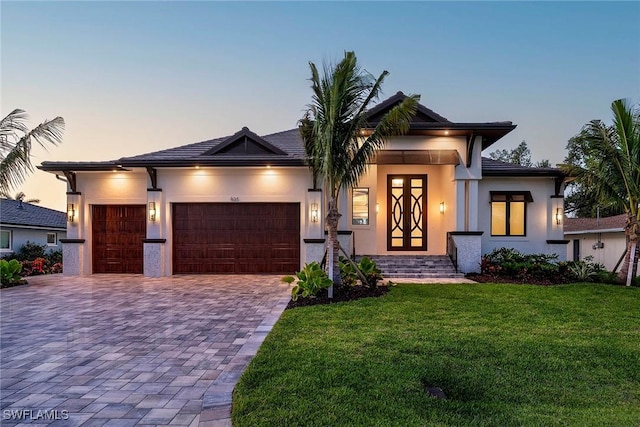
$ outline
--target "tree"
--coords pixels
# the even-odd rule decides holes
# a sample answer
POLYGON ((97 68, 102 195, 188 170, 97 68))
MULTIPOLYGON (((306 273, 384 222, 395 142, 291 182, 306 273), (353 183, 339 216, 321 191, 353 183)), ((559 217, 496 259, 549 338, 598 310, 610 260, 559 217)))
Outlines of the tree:
POLYGON ((63 117, 57 117, 51 120, 47 120, 30 130, 26 123, 28 116, 24 110, 16 109, 0 121, 0 190, 6 194, 11 188, 23 183, 29 173, 33 172, 33 166, 31 160, 31 150, 34 141, 46 149, 48 144, 56 146, 61 143, 65 124, 63 117))
MULTIPOLYGON (((324 66, 322 77, 314 63, 309 63, 311 71, 312 102, 308 106, 308 110, 299 122, 301 135, 305 143, 306 155, 312 174, 324 183, 325 195, 327 202, 327 212, 325 223, 328 234, 327 244, 329 276, 338 286, 341 282, 338 260, 338 243, 337 236, 338 222, 341 215, 338 209, 337 202, 341 190, 356 185, 377 151, 383 147, 389 137, 406 133, 417 108, 419 96, 415 95, 409 96, 389 111, 375 127, 371 128, 367 122, 367 109, 379 96, 382 84, 389 72, 385 71, 376 79, 369 73, 359 68, 355 52, 345 52, 344 58, 334 66, 324 66)), ((333 284, 329 289, 329 298, 333 293, 333 284)))
POLYGON ((25 201, 26 196, 24 192, 21 191, 15 194, 15 196, 11 196, 8 192, 4 191, 0 191, 0 197, 11 200, 21 201, 25 203, 35 204, 40 203, 40 199, 26 199, 25 201))
POLYGON ((584 126, 578 135, 573 138, 573 145, 580 148, 582 155, 581 160, 563 164, 561 168, 592 194, 593 199, 599 203, 624 211, 628 215, 625 230, 628 240, 626 254, 618 277, 629 286, 637 273, 637 261, 640 254, 638 244, 638 212, 640 201, 640 105, 633 106, 627 100, 616 100, 611 105, 613 116, 613 125, 608 125, 600 120, 593 120, 584 126))
POLYGON ((498 150, 489 153, 490 158, 496 160, 527 167, 547 168, 552 166, 549 160, 545 159, 534 164, 531 159, 531 152, 527 145, 526 141, 522 141, 515 149, 510 150, 506 149, 498 150))

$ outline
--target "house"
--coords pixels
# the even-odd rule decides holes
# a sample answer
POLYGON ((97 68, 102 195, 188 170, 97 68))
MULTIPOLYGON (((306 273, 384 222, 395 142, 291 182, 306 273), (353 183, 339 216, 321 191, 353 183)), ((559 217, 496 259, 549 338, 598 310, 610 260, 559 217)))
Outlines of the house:
POLYGON ((594 262, 604 265, 608 270, 613 271, 619 263, 627 248, 627 237, 625 233, 626 213, 614 216, 601 218, 566 218, 564 228, 565 239, 571 240, 568 249, 568 259, 576 261, 591 256, 594 262))
MULTIPOLYGON (((140 273, 152 277, 188 273, 292 273, 308 262, 322 259, 326 240, 323 222, 325 203, 322 186, 316 187, 306 163, 303 143, 297 129, 260 136, 245 127, 232 135, 155 152, 103 162, 45 162, 38 168, 54 174, 64 174, 68 182, 68 236, 64 245, 65 274, 81 275, 96 273, 140 273)), ((392 138, 375 159, 357 187, 341 192, 339 238, 347 253, 359 255, 451 255, 462 272, 478 271, 481 255, 503 245, 529 252, 557 253, 563 260, 567 253, 562 229, 564 176, 558 169, 521 167, 481 158, 481 153, 516 127, 510 122, 468 123, 452 122, 420 104, 406 135, 392 138)), ((406 97, 401 91, 369 110, 369 123, 374 126, 390 109, 406 97)))
POLYGON ((49 251, 62 250, 62 241, 66 236, 67 218, 65 213, 16 200, 6 199, 0 199, 0 256, 10 255, 19 250, 27 241, 46 246, 49 251))

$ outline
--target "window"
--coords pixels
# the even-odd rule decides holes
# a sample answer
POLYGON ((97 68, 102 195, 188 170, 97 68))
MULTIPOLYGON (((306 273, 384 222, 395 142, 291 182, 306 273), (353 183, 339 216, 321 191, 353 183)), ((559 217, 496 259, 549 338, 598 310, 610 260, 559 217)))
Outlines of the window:
POLYGON ((57 233, 47 233, 47 245, 52 246, 58 245, 57 244, 57 233))
POLYGON ((495 192, 491 191, 491 236, 526 236, 526 209, 527 203, 534 202, 530 192, 495 192))
POLYGON ((353 188, 352 195, 352 225, 369 225, 369 188, 353 188))
POLYGON ((11 250, 11 231, 7 230, 0 230, 0 249, 3 250, 11 250))

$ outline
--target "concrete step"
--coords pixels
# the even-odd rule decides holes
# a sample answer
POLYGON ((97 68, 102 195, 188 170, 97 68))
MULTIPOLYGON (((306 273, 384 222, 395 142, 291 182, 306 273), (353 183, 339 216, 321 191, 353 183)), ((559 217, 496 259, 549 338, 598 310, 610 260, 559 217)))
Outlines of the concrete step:
POLYGON ((448 256, 424 256, 402 255, 395 256, 391 255, 367 255, 370 259, 374 260, 382 272, 383 276, 387 278, 463 278, 464 274, 456 272, 455 268, 448 256))

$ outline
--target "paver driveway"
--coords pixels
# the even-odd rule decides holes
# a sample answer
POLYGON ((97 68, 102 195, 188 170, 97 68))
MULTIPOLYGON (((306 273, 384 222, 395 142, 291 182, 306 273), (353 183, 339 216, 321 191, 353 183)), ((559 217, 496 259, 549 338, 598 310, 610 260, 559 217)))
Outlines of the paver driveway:
POLYGON ((30 285, 1 289, 0 396, 2 413, 1 425, 37 424, 98 426, 161 425, 229 425, 231 394, 235 383, 288 302, 289 287, 276 276, 181 276, 151 279, 136 275, 97 275, 86 277, 42 276, 30 279, 30 285))

